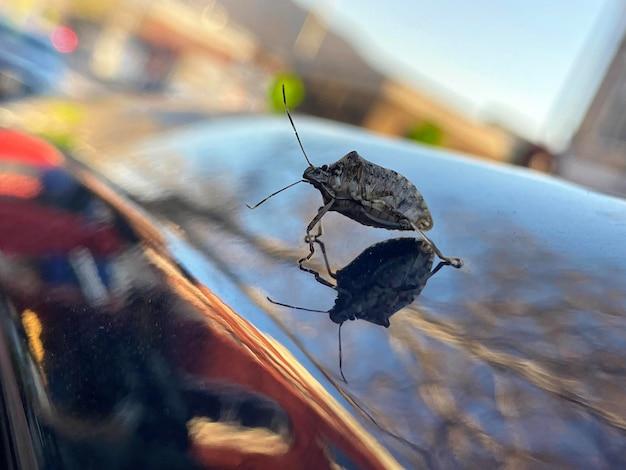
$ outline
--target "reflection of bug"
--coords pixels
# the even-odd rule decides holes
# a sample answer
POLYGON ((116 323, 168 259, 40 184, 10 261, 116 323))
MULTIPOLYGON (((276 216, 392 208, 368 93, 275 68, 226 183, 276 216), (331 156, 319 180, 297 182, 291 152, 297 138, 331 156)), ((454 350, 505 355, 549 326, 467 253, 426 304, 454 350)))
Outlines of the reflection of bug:
POLYGON ((336 286, 322 278, 317 272, 310 270, 319 282, 338 291, 334 306, 328 311, 307 309, 277 302, 267 298, 273 303, 292 308, 329 314, 330 319, 339 326, 340 371, 342 362, 341 357, 341 325, 347 320, 362 319, 374 324, 389 327, 389 318, 399 310, 408 305, 420 294, 429 278, 447 263, 442 261, 432 272, 433 253, 429 245, 413 238, 397 238, 378 243, 368 248, 349 264, 335 273, 331 271, 327 260, 324 245, 314 236, 310 242, 320 244, 329 275, 336 280, 336 286))
POLYGON ((433 224, 431 215, 422 196, 415 186, 405 177, 392 170, 379 166, 364 159, 355 151, 350 152, 333 164, 315 167, 310 163, 288 110, 283 84, 283 99, 286 111, 304 156, 309 166, 304 172, 303 179, 271 194, 254 206, 247 206, 252 209, 257 207, 276 194, 300 182, 310 183, 321 192, 324 204, 307 227, 307 238, 310 250, 307 256, 299 260, 300 266, 314 254, 314 246, 309 233, 328 211, 335 211, 365 225, 394 230, 415 230, 425 239, 439 258, 457 268, 462 267, 462 259, 445 257, 436 246, 423 232, 432 228, 433 224))

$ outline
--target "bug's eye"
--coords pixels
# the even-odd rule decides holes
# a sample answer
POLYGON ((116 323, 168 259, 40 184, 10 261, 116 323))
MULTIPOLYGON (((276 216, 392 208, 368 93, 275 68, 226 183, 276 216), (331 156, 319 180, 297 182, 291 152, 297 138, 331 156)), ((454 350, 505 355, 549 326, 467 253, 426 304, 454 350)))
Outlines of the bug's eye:
POLYGON ((328 165, 322 165, 321 168, 321 170, 326 171, 328 170, 328 165))

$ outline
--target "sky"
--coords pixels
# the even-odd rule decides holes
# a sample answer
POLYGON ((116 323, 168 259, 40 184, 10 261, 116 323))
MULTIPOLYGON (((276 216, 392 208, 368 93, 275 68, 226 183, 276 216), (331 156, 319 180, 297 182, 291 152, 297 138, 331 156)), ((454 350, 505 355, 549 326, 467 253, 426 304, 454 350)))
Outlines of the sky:
POLYGON ((626 17, 626 3, 622 0, 384 0, 327 0, 322 2, 311 0, 296 0, 301 4, 315 10, 357 47, 374 64, 391 75, 427 91, 473 117, 500 124, 526 137, 556 147, 562 146, 577 126, 617 47, 626 17))

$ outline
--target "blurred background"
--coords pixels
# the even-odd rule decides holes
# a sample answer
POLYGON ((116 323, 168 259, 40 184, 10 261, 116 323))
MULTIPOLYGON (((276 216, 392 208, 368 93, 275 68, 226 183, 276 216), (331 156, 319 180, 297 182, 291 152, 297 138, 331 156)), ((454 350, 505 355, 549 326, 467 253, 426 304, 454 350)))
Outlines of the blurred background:
POLYGON ((286 83, 290 105, 299 112, 361 126, 373 132, 457 151, 479 158, 525 166, 563 177, 610 194, 626 195, 626 4, 621 0, 575 0, 508 2, 481 0, 471 2, 390 0, 383 6, 371 0, 320 1, 304 0, 4 0, 0 6, 0 126, 22 127, 43 136, 68 152, 87 146, 99 151, 154 130, 154 123, 124 121, 100 138, 97 131, 120 106, 179 111, 171 125, 220 114, 281 112, 280 83, 286 83))

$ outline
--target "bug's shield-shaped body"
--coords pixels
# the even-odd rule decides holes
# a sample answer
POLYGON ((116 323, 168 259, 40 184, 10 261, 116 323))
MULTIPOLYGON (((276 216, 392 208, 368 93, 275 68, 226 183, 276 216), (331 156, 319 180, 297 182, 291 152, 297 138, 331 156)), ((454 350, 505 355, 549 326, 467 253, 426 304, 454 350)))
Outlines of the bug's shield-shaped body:
MULTIPOLYGON (((431 229, 433 225, 432 217, 423 197, 417 189, 408 179, 396 172, 365 160, 356 151, 352 151, 326 169, 320 168, 320 179, 325 179, 326 187, 334 194, 335 202, 329 210, 338 212, 365 225, 396 230, 413 230, 411 222, 424 231, 431 229)), ((316 185, 322 193, 325 203, 331 200, 333 195, 316 185)))

